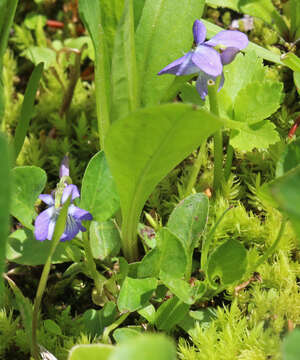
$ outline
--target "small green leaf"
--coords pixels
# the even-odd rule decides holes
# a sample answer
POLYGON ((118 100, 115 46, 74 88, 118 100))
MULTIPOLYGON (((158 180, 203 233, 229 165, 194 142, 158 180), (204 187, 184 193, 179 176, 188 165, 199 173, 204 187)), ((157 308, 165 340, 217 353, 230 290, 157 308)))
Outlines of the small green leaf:
POLYGON ((141 335, 141 327, 133 326, 131 327, 119 328, 114 331, 113 336, 114 340, 119 344, 122 343, 126 343, 127 341, 137 337, 141 335))
POLYGON ((175 296, 161 304, 157 311, 156 316, 155 325, 159 330, 168 331, 172 330, 177 324, 181 322, 184 317, 185 317, 189 310, 189 305, 184 303, 175 296))
POLYGON ((56 52, 53 50, 49 48, 43 47, 31 46, 22 52, 22 55, 32 62, 36 66, 41 63, 44 63, 45 70, 52 66, 56 63, 56 52))
POLYGON ((290 26, 291 39, 296 40, 300 37, 300 2, 297 0, 290 0, 289 3, 290 10, 291 28, 290 26))
POLYGON ((299 95, 300 93, 300 71, 298 72, 294 72, 293 75, 295 85, 299 95))
POLYGON ((235 120, 243 122, 252 123, 258 122, 267 118, 275 112, 279 107, 281 102, 282 94, 282 89, 283 87, 281 83, 273 82, 260 82, 256 81, 249 84, 240 90, 236 97, 234 107, 234 114, 235 120))
POLYGON ((184 249, 179 239, 166 228, 162 228, 157 234, 157 246, 152 250, 144 257, 139 265, 138 270, 138 277, 145 277, 149 276, 158 277, 160 270, 164 271, 166 274, 170 274, 174 278, 181 278, 185 274, 187 262, 186 254, 184 249))
POLYGON ((212 286, 217 286, 214 280, 218 277, 222 285, 225 286, 231 285, 237 282, 242 280, 247 268, 247 252, 241 243, 233 239, 227 241, 221 245, 211 254, 209 258, 206 272, 208 277, 208 279, 212 286))
POLYGON ((191 336, 193 337, 193 334, 196 334, 199 325, 203 328, 205 329, 209 327, 212 321, 217 318, 216 311, 214 308, 209 308, 209 307, 202 310, 193 311, 189 311, 189 312, 178 325, 186 332, 191 336))
POLYGON ((47 20, 46 16, 34 13, 30 13, 26 15, 24 22, 24 24, 27 28, 31 30, 34 30, 38 27, 39 23, 42 23, 42 27, 46 25, 47 20))
POLYGON ((192 28, 194 20, 202 16, 205 1, 201 0, 189 0, 183 5, 181 0, 162 0, 156 1, 150 0, 146 0, 136 33, 136 49, 138 69, 138 75, 140 80, 140 92, 143 105, 151 105, 158 104, 167 90, 175 79, 173 75, 168 75, 161 77, 156 75, 159 71, 171 62, 182 56, 183 52, 190 50, 193 42, 192 28))
POLYGON ((48 333, 59 336, 63 334, 62 333, 61 329, 57 323, 50 319, 48 319, 43 322, 43 324, 45 329, 48 333))
POLYGON ((90 233, 90 240, 92 252, 94 257, 102 260, 106 259, 110 257, 117 256, 120 250, 121 246, 121 240, 119 231, 116 226, 115 222, 113 220, 109 220, 105 222, 101 222, 92 221, 89 229, 90 233))
POLYGON ((156 313, 155 308, 152 304, 149 304, 142 308, 143 309, 138 310, 138 313, 147 320, 150 324, 154 324, 155 320, 156 313))
POLYGON ((299 329, 296 328, 284 338, 283 343, 283 351, 282 349, 283 355, 283 359, 286 360, 299 360, 300 356, 300 349, 299 345, 300 341, 300 329, 298 328, 299 329))
POLYGON ((206 195, 202 193, 197 193, 189 196, 183 200, 175 207, 170 216, 168 222, 167 226, 171 232, 177 236, 188 253, 193 252, 194 248, 196 247, 203 232, 207 221, 209 201, 206 195))
POLYGON ((107 302, 101 310, 90 309, 86 311, 83 315, 83 323, 88 334, 90 336, 93 338, 102 335, 104 328, 112 324, 115 320, 117 316, 117 309, 115 303, 110 301, 111 302, 107 302))
POLYGON ((12 171, 13 190, 12 195, 11 210, 11 214, 15 217, 25 226, 32 229, 32 219, 35 217, 34 204, 38 197, 41 193, 45 186, 47 179, 45 171, 40 168, 33 166, 25 166, 21 167, 15 167, 12 171))
POLYGON ((134 261, 137 257, 137 228, 140 214, 146 200, 160 180, 173 168, 196 148, 205 139, 224 124, 220 119, 202 109, 196 109, 191 105, 176 103, 150 107, 137 111, 124 118, 112 124, 106 139, 106 154, 109 165, 117 185, 120 198, 123 218, 122 229, 122 246, 124 254, 129 259, 134 261))
POLYGON ((276 170, 276 177, 280 177, 300 164, 300 138, 297 138, 296 140, 286 146, 277 163, 276 170))
POLYGON ((187 81, 180 89, 180 97, 184 103, 188 103, 195 104, 201 106, 205 105, 204 104, 204 102, 199 95, 199 94, 196 89, 196 87, 188 82, 187 81))
POLYGON ((37 65, 33 71, 28 82, 25 93, 20 116, 15 133, 14 140, 15 160, 17 158, 22 148, 29 126, 29 122, 33 114, 34 108, 34 102, 43 70, 43 62, 42 64, 37 65))
POLYGON ((255 148, 262 149, 268 149, 269 145, 274 144, 281 140, 276 130, 276 126, 271 122, 267 120, 262 121, 254 124, 247 124, 239 122, 233 121, 232 120, 231 125, 227 124, 233 129, 239 129, 233 131, 230 139, 230 143, 233 147, 238 149, 242 151, 250 151, 255 148))
MULTIPOLYGON (((117 346, 114 351, 110 355, 108 360, 155 360, 176 360, 176 347, 172 340, 168 338, 162 334, 143 334, 117 346)), ((99 356, 98 360, 103 360, 99 356)))
POLYGON ((4 293, 3 283, 3 279, 2 275, 5 270, 6 252, 6 247, 9 230, 10 196, 10 186, 11 188, 10 179, 10 167, 9 150, 7 141, 5 136, 0 132, 0 152, 1 156, 0 171, 0 180, 1 178, 0 187, 0 308, 3 304, 3 299, 2 297, 4 293))
POLYGON ((84 209, 88 211, 93 215, 94 219, 100 222, 106 221, 108 219, 119 209, 119 198, 117 192, 115 183, 108 166, 104 152, 101 151, 94 155, 88 164, 83 177, 81 192, 81 201, 80 206, 84 209))
POLYGON ((90 345, 77 345, 72 348, 69 353, 68 360, 82 360, 86 359, 93 360, 109 360, 109 355, 113 352, 114 348, 112 345, 100 344, 94 344, 90 345))
POLYGON ((144 307, 147 302, 148 302, 157 286, 157 281, 155 278, 135 279, 128 277, 126 277, 122 285, 118 299, 118 307, 121 312, 125 312, 128 311, 132 312, 144 307))

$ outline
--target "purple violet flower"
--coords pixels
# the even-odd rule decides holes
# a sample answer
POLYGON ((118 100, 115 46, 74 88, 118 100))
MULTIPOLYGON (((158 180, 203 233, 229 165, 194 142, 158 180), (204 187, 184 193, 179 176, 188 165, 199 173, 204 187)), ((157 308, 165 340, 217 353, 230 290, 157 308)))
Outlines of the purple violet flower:
POLYGON ((205 26, 200 20, 196 20, 193 25, 193 32, 196 48, 190 51, 182 57, 172 62, 159 72, 158 75, 167 74, 173 74, 177 76, 186 75, 197 73, 199 74, 196 84, 197 90, 203 100, 204 100, 208 93, 207 81, 211 78, 214 82, 217 77, 221 75, 219 90, 221 89, 224 83, 223 65, 231 63, 234 59, 237 53, 248 45, 248 37, 243 33, 238 31, 226 30, 220 32, 208 41, 205 41, 206 35, 206 30, 205 26), (219 50, 218 52, 215 47, 219 50))
POLYGON ((61 180, 57 187, 57 190, 52 192, 52 194, 42 194, 38 197, 49 206, 49 207, 38 215, 35 221, 35 226, 34 233, 37 240, 42 241, 47 240, 45 239, 51 240, 53 236, 55 225, 60 212, 61 207, 71 195, 71 203, 68 209, 66 225, 64 232, 60 239, 62 242, 73 239, 78 233, 80 231, 84 232, 86 229, 81 223, 85 220, 92 220, 93 218, 91 214, 87 211, 75 206, 73 203, 74 199, 79 197, 80 195, 79 191, 76 185, 71 184, 67 185, 64 178, 69 175, 68 159, 66 156, 63 160, 60 170, 60 176, 61 180))

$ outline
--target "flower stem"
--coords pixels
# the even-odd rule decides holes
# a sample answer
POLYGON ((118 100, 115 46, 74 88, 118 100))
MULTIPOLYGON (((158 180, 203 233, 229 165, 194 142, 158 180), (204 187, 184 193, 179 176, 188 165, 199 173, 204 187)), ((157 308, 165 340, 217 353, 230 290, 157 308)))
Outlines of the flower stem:
POLYGON ((103 287, 106 280, 106 278, 98 272, 95 261, 93 256, 89 238, 88 233, 88 231, 87 231, 83 233, 83 241, 85 252, 88 267, 92 277, 93 278, 95 287, 97 291, 97 294, 100 298, 103 292, 103 287))
POLYGON ((198 152, 197 158, 196 159, 194 163, 189 176, 189 180, 183 197, 185 198, 186 197, 192 193, 194 187, 197 180, 198 175, 202 164, 202 160, 204 156, 206 148, 206 141, 203 141, 198 152))
MULTIPOLYGON (((223 139, 222 130, 219 130, 213 135, 214 139, 214 180, 213 185, 214 195, 221 188, 223 181, 223 139)), ((212 80, 208 80, 208 93, 210 105, 210 110, 214 115, 219 116, 219 109, 218 105, 217 94, 219 83, 219 77, 216 82, 212 80)))
POLYGON ((226 158, 225 166, 224 169, 224 173, 225 181, 227 181, 230 175, 232 163, 234 152, 234 151, 233 147, 229 144, 228 143, 226 158))
POLYGON ((41 277, 39 283, 36 295, 33 308, 32 323, 32 334, 31 353, 35 360, 39 360, 40 358, 38 345, 37 340, 38 315, 43 294, 45 290, 51 266, 52 257, 58 245, 65 228, 67 217, 68 208, 70 204, 71 196, 70 196, 63 206, 58 217, 55 227, 53 236, 51 242, 52 242, 52 246, 46 262, 43 269, 41 277))

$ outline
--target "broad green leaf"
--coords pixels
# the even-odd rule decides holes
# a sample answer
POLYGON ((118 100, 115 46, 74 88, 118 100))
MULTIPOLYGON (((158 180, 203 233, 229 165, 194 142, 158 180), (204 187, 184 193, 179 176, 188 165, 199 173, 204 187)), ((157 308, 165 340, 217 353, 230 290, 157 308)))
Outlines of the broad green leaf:
MULTIPOLYGON (((27 229, 18 229, 9 236, 7 247, 7 260, 20 264, 32 266, 45 264, 52 245, 52 241, 46 240, 42 242, 35 239, 33 232, 27 229)), ((60 242, 57 247, 52 259, 52 263, 58 263, 74 261, 74 259, 81 259, 81 250, 71 241, 69 242, 60 242)))
POLYGON ((290 13, 291 24, 290 29, 291 39, 296 40, 300 37, 300 2, 297 0, 291 0, 289 1, 290 13))
POLYGON ((300 329, 296 328, 284 338, 283 343, 282 349, 283 357, 284 360, 298 360, 300 357, 300 345, 299 347, 300 339, 300 329))
POLYGON ((109 360, 109 355, 113 352, 114 348, 112 345, 102 344, 94 344, 90 345, 77 345, 72 348, 69 353, 68 360, 83 360, 87 359, 92 360, 109 360))
POLYGON ((179 163, 210 135, 220 128, 223 124, 219 118, 202 109, 198 109, 191 105, 175 103, 152 107, 137 111, 111 125, 106 141, 106 154, 109 165, 117 185, 120 199, 123 218, 122 231, 122 245, 126 258, 133 260, 137 255, 136 233, 139 217, 145 202, 157 184, 179 163))
POLYGON ((200 295, 203 295, 206 288, 202 283, 202 285, 200 289, 199 286, 192 286, 187 282, 183 280, 178 278, 174 278, 172 275, 164 273, 165 272, 161 271, 159 276, 163 283, 169 288, 171 292, 175 295, 183 302, 190 305, 194 303, 198 299, 200 295))
MULTIPOLYGON (((250 42, 249 42, 248 46, 242 51, 246 53, 254 51, 257 57, 259 56, 260 57, 266 60, 279 64, 283 64, 280 58, 280 55, 274 53, 254 43, 250 42)), ((207 36, 209 39, 224 29, 212 23, 207 20, 202 19, 202 20, 206 27, 207 31, 207 36)), ((247 70, 251 72, 251 68, 247 70)), ((226 71, 227 66, 224 68, 226 71)))
POLYGON ((177 236, 188 253, 193 251, 197 245, 200 238, 203 232, 207 221, 208 213, 209 202, 207 196, 202 193, 196 193, 198 194, 193 194, 184 199, 175 207, 170 216, 168 221, 167 226, 171 232, 177 236))
POLYGON ((236 240, 231 239, 222 244, 211 254, 209 258, 206 272, 211 285, 217 287, 217 285, 215 282, 216 278, 219 278, 221 285, 225 286, 232 285, 239 281, 241 281, 247 269, 247 252, 242 244, 236 240))
POLYGON ((129 327, 119 328, 114 331, 113 336, 114 339, 118 344, 122 343, 126 343, 127 341, 137 337, 141 335, 141 327, 133 326, 129 327))
POLYGON ((233 131, 230 139, 230 143, 233 147, 238 149, 242 151, 250 151, 255 148, 262 149, 268 149, 269 145, 274 144, 281 140, 276 130, 276 126, 271 122, 267 120, 262 121, 257 123, 251 124, 247 124, 239 122, 232 121, 230 125, 228 124, 232 129, 239 129, 233 131))
POLYGON ((267 118, 271 115, 279 108, 282 96, 282 89, 283 87, 281 83, 265 81, 266 82, 260 82, 256 81, 249 84, 241 89, 237 95, 235 100, 234 109, 234 114, 235 120, 248 123, 254 123, 258 122, 267 118))
POLYGON ((138 73, 140 81, 140 90, 142 104, 147 105, 151 105, 158 104, 174 80, 175 76, 156 76, 159 71, 171 62, 182 56, 183 53, 190 50, 193 42, 192 28, 194 20, 201 17, 205 1, 203 0, 186 0, 184 4, 179 0, 146 0, 142 14, 136 33, 136 49, 138 68, 138 73))
POLYGON ((15 217, 25 226, 32 229, 32 220, 35 216, 34 204, 38 197, 41 193, 45 186, 47 179, 45 171, 40 168, 33 166, 25 166, 21 167, 15 167, 12 171, 12 175, 13 189, 11 203, 11 214, 15 217))
POLYGON ((300 59, 298 56, 291 52, 290 52, 281 56, 281 59, 283 63, 291 69, 296 72, 299 72, 300 70, 300 59))
POLYGON ((82 182, 81 195, 81 201, 80 206, 84 209, 88 211, 93 215, 94 219, 100 222, 106 221, 108 219, 119 209, 119 198, 117 192, 115 183, 107 163, 104 152, 101 151, 92 157, 85 171, 82 182))
POLYGON ((118 305, 119 311, 124 312, 128 311, 133 312, 144 307, 151 297, 153 293, 157 286, 157 281, 155 278, 135 279, 128 277, 126 277, 122 285, 118 299, 118 305))
POLYGON ((105 222, 100 222, 92 221, 89 229, 91 249, 94 257, 102 260, 106 259, 110 257, 117 256, 120 250, 121 246, 121 240, 119 231, 116 226, 115 222, 113 220, 109 220, 105 222))
POLYGON ((136 58, 135 48, 134 25, 133 0, 125 0, 124 13, 121 19, 115 41, 114 51, 112 61, 112 121, 114 121, 121 117, 124 117, 137 108, 138 104, 138 84, 136 58))
POLYGON ((245 88, 249 84, 255 81, 261 82, 265 80, 265 72, 262 60, 253 51, 244 55, 239 53, 231 64, 225 66, 224 69, 225 81, 224 86, 220 93, 221 97, 222 92, 226 92, 231 99, 234 104, 236 97, 241 89, 245 88))
MULTIPOLYGON (((168 338, 162 334, 145 334, 134 338, 115 347, 115 350, 111 354, 107 360, 155 360, 176 360, 176 347, 172 340, 168 338)), ((102 358, 98 358, 98 360, 102 360, 102 358)))
POLYGON ((109 112, 110 106, 110 69, 109 56, 107 50, 107 44, 103 27, 103 16, 101 12, 101 5, 99 0, 79 0, 78 6, 80 17, 91 37, 95 52, 95 79, 96 101, 98 124, 98 129, 100 140, 100 146, 104 149, 104 140, 110 124, 109 112))
POLYGON ((83 323, 85 327, 85 331, 91 338, 98 337, 102 334, 105 328, 110 325, 114 322, 117 316, 117 311, 116 304, 113 301, 107 302, 101 310, 90 309, 84 312, 82 319, 83 319, 83 323))
POLYGON ((18 2, 18 0, 1 0, 0 5, 0 122, 1 124, 4 111, 5 102, 4 99, 4 88, 2 76, 3 60, 4 54, 6 50, 7 46, 8 39, 13 21, 18 2))
POLYGON ((300 138, 297 138, 296 140, 286 146, 277 163, 276 170, 276 177, 280 177, 300 164, 300 138))
POLYGON ((275 180, 271 185, 271 190, 273 195, 280 205, 281 209, 286 212, 289 217, 291 221, 299 241, 300 243, 300 209, 299 205, 300 201, 300 194, 299 190, 300 184, 300 165, 299 165, 288 172, 283 176, 275 180))
POLYGON ((135 29, 137 28, 140 20, 145 3, 146 0, 134 0, 134 17, 135 29))
POLYGON ((162 228, 157 235, 157 243, 156 247, 149 252, 142 260, 138 268, 138 277, 147 277, 149 276, 158 277, 159 273, 161 270, 174 278, 181 278, 185 273, 187 264, 187 260, 186 253, 179 239, 166 228, 162 228))
POLYGON ((40 79, 42 75, 43 69, 43 63, 36 66, 31 75, 25 91, 20 117, 17 126, 15 133, 14 140, 14 144, 15 158, 16 160, 22 148, 29 126, 29 122, 33 114, 34 108, 34 102, 38 88, 40 79))
POLYGON ((44 63, 45 70, 52 66, 56 63, 56 52, 50 48, 44 47, 31 46, 22 52, 22 55, 25 57, 29 60, 36 66, 41 63, 44 63))
POLYGON ((209 6, 216 7, 226 7, 232 9, 236 11, 239 11, 239 6, 238 8, 239 0, 206 0, 206 2, 209 6))
POLYGON ((199 94, 196 89, 196 87, 188 82, 187 81, 180 89, 180 97, 184 103, 188 103, 195 104, 201 106, 205 105, 204 104, 204 102, 199 95, 199 94))
POLYGON ((9 229, 10 193, 10 167, 9 150, 7 140, 4 134, 0 133, 0 152, 1 156, 0 171, 0 176, 1 180, 0 185, 0 308, 3 304, 3 299, 2 297, 4 293, 3 283, 3 279, 2 275, 5 270, 6 251, 6 247, 9 229))
POLYGON ((156 313, 156 317, 155 324, 159 330, 168 331, 173 330, 174 326, 181 322, 186 315, 189 310, 189 304, 184 303, 175 296, 161 304, 158 309, 156 313))

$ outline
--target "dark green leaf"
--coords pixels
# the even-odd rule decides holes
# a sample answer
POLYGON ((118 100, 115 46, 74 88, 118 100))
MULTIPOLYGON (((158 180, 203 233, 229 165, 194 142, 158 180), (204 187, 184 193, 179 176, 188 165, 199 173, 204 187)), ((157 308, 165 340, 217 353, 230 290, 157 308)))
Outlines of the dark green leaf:
POLYGON ((15 167, 12 171, 13 190, 12 195, 11 209, 10 210, 12 215, 18 219, 23 225, 31 229, 32 229, 32 219, 35 217, 34 204, 38 197, 41 193, 45 186, 47 179, 45 171, 40 168, 33 166, 25 166, 21 167, 15 167))
POLYGON ((127 258, 133 260, 137 255, 136 235, 139 217, 145 202, 159 181, 173 168, 188 155, 205 139, 223 125, 218 118, 204 110, 195 108, 191 105, 179 104, 168 104, 140 110, 112 124, 106 140, 106 154, 109 165, 117 185, 120 198, 123 218, 122 231, 123 250, 127 258))
POLYGON ((138 104, 138 83, 136 61, 134 27, 133 0, 125 0, 124 13, 121 19, 117 34, 116 35, 115 44, 112 62, 112 121, 114 121, 121 117, 124 117, 137 108, 138 104))
POLYGON ((118 307, 121 312, 125 312, 128 311, 132 312, 144 307, 152 296, 153 293, 157 286, 157 281, 155 278, 135 279, 128 277, 126 277, 122 285, 120 293, 118 299, 118 307))
POLYGON ((100 151, 91 159, 85 171, 82 182, 81 195, 81 201, 80 206, 84 209, 88 211, 93 215, 94 219, 100 222, 106 221, 108 219, 119 209, 119 198, 117 192, 115 183, 110 171, 103 151, 100 151))
POLYGON ((216 278, 218 277, 222 285, 225 286, 231 285, 237 282, 242 280, 247 268, 247 252, 244 247, 240 242, 231 239, 227 241, 221 245, 213 252, 209 258, 206 272, 208 277, 208 279, 212 286, 217 286, 215 282, 216 278))
POLYGON ((189 305, 184 303, 175 296, 173 298, 169 299, 161 304, 157 311, 156 316, 155 325, 159 330, 168 331, 172 330, 177 324, 181 322, 186 315, 189 309, 189 305))
POLYGON ((22 148, 29 126, 29 122, 33 114, 34 106, 34 102, 38 88, 40 79, 42 75, 43 69, 43 63, 37 65, 33 71, 28 82, 25 93, 20 116, 15 133, 14 140, 15 160, 17 158, 22 148))
POLYGON ((190 51, 193 41, 192 28, 194 20, 201 17, 205 1, 201 0, 188 0, 183 4, 181 0, 160 0, 156 1, 150 0, 146 0, 136 33, 136 48, 139 78, 141 79, 140 88, 141 100, 144 105, 151 105, 158 104, 174 80, 175 76, 169 75, 161 77, 156 75, 159 71, 171 62, 182 56, 183 52, 190 51))

